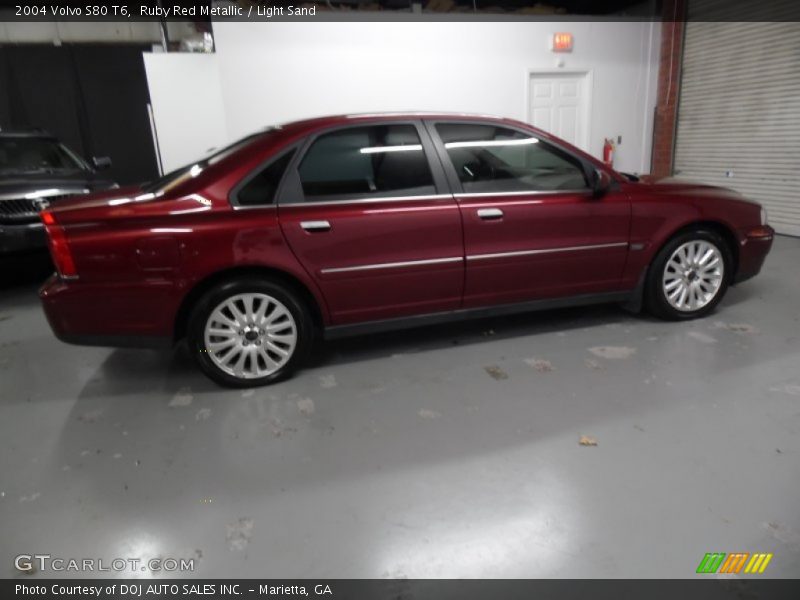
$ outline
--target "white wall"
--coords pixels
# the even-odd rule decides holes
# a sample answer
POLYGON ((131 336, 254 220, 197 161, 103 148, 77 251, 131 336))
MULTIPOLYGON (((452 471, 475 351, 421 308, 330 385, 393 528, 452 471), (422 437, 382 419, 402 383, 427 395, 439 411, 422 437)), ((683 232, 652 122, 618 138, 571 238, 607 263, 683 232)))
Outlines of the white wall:
MULTIPOLYGON (((527 91, 529 70, 556 68, 560 59, 565 70, 591 70, 593 83, 589 152, 600 157, 604 137, 621 135, 623 143, 617 150, 616 168, 644 173, 649 170, 653 109, 655 104, 660 26, 647 22, 592 23, 480 22, 327 22, 313 23, 271 22, 259 23, 227 22, 214 24, 217 63, 228 139, 236 138, 268 124, 327 114, 405 110, 436 110, 487 113, 528 120, 527 91), (562 30, 573 33, 575 41, 573 53, 557 55, 548 50, 551 34, 562 30)), ((203 86, 210 89, 214 82, 206 81, 203 86)))
POLYGON ((216 56, 212 54, 164 53, 144 53, 144 60, 163 167, 166 172, 184 165, 206 154, 210 148, 224 146, 229 136, 225 121, 226 113, 220 88, 216 56))

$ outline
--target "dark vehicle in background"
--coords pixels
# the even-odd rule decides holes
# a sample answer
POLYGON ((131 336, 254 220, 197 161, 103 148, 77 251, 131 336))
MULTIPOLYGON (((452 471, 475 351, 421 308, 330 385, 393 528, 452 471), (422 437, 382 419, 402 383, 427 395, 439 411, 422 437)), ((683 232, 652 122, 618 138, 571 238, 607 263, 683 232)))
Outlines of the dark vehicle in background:
POLYGON ((68 197, 116 187, 115 183, 98 172, 111 166, 111 160, 106 157, 94 158, 92 166, 53 136, 43 131, 0 131, 0 254, 40 249, 46 248, 46 238, 39 214, 43 210, 68 197))

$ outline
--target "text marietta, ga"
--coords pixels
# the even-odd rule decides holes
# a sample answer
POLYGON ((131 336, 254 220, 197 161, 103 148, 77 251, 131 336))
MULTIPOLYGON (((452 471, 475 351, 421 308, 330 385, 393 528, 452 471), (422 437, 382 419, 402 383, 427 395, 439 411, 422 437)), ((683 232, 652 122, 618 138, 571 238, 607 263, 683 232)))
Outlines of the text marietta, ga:
POLYGON ((176 5, 171 7, 167 6, 140 6, 140 16, 165 18, 176 17, 192 17, 199 16, 222 17, 263 17, 270 18, 284 16, 316 16, 316 6, 306 7, 292 6, 275 6, 258 4, 260 5, 247 7, 235 6, 211 6, 207 5, 186 7, 176 5))

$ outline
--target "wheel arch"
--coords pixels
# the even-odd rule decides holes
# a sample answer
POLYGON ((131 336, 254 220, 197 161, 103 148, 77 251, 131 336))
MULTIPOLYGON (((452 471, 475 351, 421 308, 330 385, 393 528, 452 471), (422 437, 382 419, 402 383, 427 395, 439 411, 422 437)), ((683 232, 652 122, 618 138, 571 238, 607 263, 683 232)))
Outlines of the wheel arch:
POLYGON ((236 266, 212 273, 195 283, 182 300, 175 317, 173 331, 173 340, 177 341, 185 337, 190 314, 195 304, 208 290, 223 282, 249 276, 267 279, 285 286, 291 291, 297 294, 309 309, 315 327, 322 329, 325 323, 323 308, 315 295, 300 279, 285 271, 271 267, 256 265, 250 266, 236 266))
POLYGON ((634 313, 641 312, 645 298, 645 285, 654 261, 661 250, 671 239, 690 231, 704 229, 713 231, 722 237, 729 248, 733 264, 728 277, 728 283, 733 284, 739 264, 739 244, 732 228, 722 222, 708 219, 701 219, 685 223, 666 234, 655 244, 649 257, 638 277, 637 282, 632 294, 630 301, 622 306, 627 310, 634 313))

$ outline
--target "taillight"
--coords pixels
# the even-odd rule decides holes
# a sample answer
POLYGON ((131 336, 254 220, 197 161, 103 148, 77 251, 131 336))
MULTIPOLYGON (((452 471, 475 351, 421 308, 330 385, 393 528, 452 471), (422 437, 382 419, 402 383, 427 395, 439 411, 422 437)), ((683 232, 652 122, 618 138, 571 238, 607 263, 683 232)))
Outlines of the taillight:
POLYGON ((58 224, 50 211, 46 210, 41 213, 41 218, 44 224, 48 239, 48 244, 53 261, 59 274, 63 278, 77 278, 78 274, 75 265, 64 229, 58 224))

